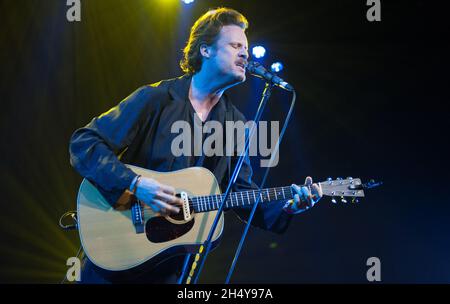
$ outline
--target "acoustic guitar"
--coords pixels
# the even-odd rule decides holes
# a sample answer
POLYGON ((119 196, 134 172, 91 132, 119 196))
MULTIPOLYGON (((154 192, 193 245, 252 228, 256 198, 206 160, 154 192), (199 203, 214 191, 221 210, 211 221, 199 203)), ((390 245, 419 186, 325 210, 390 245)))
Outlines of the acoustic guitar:
MULTIPOLYGON (((111 271, 126 271, 142 265, 156 264, 174 255, 197 251, 199 247, 206 239, 223 198, 218 184, 214 175, 207 169, 200 167, 193 167, 172 172, 163 173, 127 165, 131 169, 138 174, 172 186, 183 201, 183 205, 179 213, 165 216, 155 212, 149 207, 135 200, 127 210, 119 210, 112 207, 100 193, 95 186, 86 179, 82 180, 77 199, 77 209, 78 227, 81 243, 86 255, 94 264, 103 269, 111 271)), ((224 207, 230 209, 254 204, 258 198, 261 205, 292 199, 294 194, 290 186, 281 187, 230 193, 224 207)), ((321 182, 323 195, 333 197, 332 202, 337 203, 336 198, 340 198, 342 202, 346 203, 349 197, 355 199, 364 196, 364 190, 367 186, 361 183, 361 179, 345 178, 321 182)), ((222 214, 212 240, 212 248, 217 245, 223 230, 224 219, 222 214)))

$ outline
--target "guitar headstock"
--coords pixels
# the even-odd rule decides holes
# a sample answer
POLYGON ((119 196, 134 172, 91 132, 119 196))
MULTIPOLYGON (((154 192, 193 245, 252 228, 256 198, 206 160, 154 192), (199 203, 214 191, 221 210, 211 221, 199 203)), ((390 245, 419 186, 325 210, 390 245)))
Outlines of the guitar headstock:
POLYGON ((346 179, 338 178, 334 180, 329 178, 325 181, 320 183, 322 187, 323 195, 332 197, 332 202, 337 203, 336 198, 340 198, 342 203, 348 203, 346 198, 350 197, 352 198, 351 202, 354 203, 359 202, 357 198, 364 197, 364 190, 367 186, 361 182, 361 179, 357 178, 347 177, 346 179))

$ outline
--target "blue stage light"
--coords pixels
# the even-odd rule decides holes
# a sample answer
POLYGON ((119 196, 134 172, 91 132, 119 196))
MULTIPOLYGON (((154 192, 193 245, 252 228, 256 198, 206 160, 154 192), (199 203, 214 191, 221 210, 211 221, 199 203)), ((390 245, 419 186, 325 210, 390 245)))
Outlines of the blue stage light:
POLYGON ((252 53, 255 58, 260 58, 264 57, 264 56, 266 52, 265 48, 261 46, 255 46, 254 48, 253 46, 252 53))
POLYGON ((283 64, 280 62, 276 62, 272 64, 271 67, 271 71, 274 72, 278 73, 279 72, 282 70, 283 70, 283 64))

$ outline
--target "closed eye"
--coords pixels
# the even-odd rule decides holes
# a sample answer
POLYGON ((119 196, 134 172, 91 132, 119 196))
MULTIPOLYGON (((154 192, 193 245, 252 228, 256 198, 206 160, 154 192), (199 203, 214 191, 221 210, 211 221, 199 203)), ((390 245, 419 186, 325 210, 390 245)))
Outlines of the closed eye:
POLYGON ((231 46, 236 49, 244 48, 245 50, 249 49, 241 43, 230 43, 231 46))

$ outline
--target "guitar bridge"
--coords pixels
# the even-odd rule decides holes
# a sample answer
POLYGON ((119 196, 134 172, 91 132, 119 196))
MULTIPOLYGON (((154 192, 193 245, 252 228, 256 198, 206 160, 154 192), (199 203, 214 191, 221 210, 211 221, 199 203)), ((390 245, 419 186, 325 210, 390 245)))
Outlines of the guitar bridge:
POLYGON ((189 206, 189 201, 188 196, 186 192, 181 192, 180 195, 180 197, 183 201, 183 207, 182 205, 184 220, 186 221, 190 221, 191 219, 191 214, 189 206))
POLYGON ((138 201, 132 205, 131 210, 131 215, 133 224, 135 228, 137 234, 144 233, 145 230, 143 210, 139 201, 138 201))

